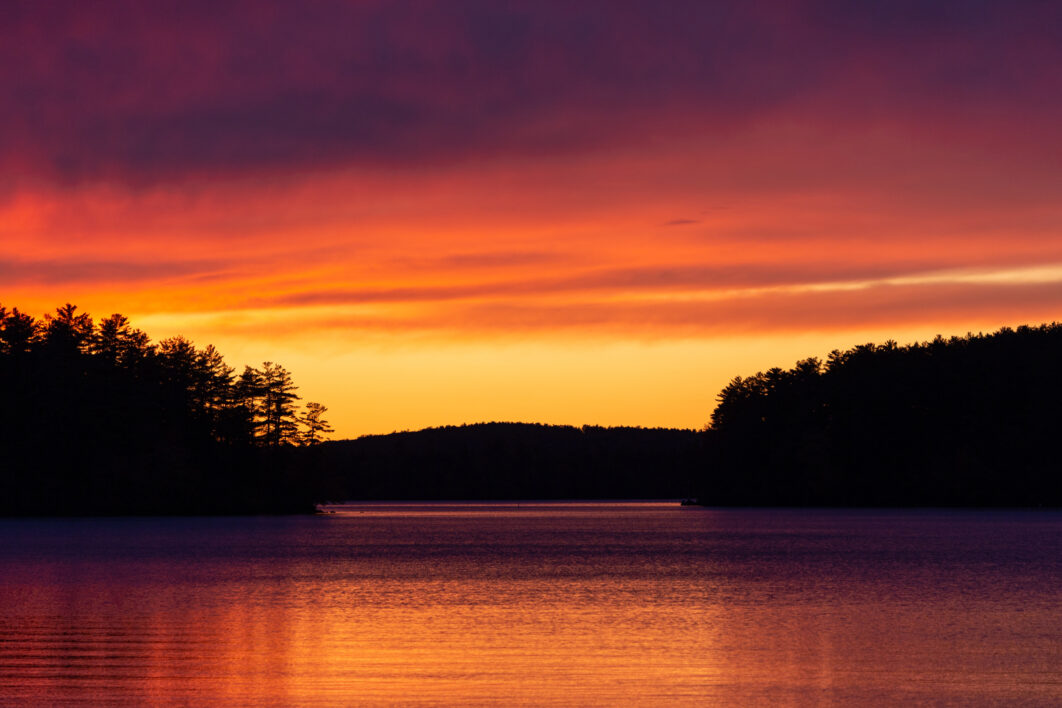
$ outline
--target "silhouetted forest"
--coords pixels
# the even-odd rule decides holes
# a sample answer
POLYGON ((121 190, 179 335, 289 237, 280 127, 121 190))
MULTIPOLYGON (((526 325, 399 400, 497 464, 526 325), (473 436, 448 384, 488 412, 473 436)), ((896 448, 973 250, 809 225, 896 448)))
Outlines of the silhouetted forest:
POLYGON ((831 353, 825 362, 809 358, 788 371, 776 368, 745 379, 736 378, 722 391, 705 435, 706 469, 699 491, 700 502, 710 505, 957 506, 1062 506, 1059 442, 1062 419, 1062 325, 1052 324, 935 340, 903 347, 891 341, 831 353))
POLYGON ((68 303, 41 320, 0 305, 0 452, 0 514, 30 514, 267 513, 311 511, 324 494, 313 454, 294 455, 294 447, 317 444, 330 429, 323 415, 327 408, 311 402, 301 411, 291 374, 280 365, 268 361, 259 369, 247 367, 237 376, 212 346, 199 349, 181 336, 155 343, 118 313, 97 323, 68 303))
POLYGON ((323 467, 341 480, 333 486, 342 486, 348 499, 486 500, 491 499, 622 499, 690 497, 702 468, 701 435, 691 430, 554 426, 537 424, 488 423, 445 427, 325 443, 316 449, 323 467))
POLYGON ((1062 506, 1062 477, 1057 449, 1062 406, 1062 325, 1053 324, 911 344, 868 344, 733 381, 724 388, 705 431, 486 423, 321 443, 330 431, 323 404, 311 402, 301 409, 291 373, 272 361, 237 374, 211 345, 201 349, 180 336, 153 343, 120 314, 98 322, 66 304, 41 320, 0 306, 0 514, 181 514, 310 512, 319 501, 351 499, 430 499, 697 498, 705 505, 822 506, 1062 506))

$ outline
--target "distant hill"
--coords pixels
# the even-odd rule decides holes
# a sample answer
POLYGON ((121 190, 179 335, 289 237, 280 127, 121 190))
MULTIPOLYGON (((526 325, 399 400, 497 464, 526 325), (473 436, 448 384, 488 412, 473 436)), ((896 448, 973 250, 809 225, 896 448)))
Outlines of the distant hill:
POLYGON ((358 439, 322 443, 312 452, 319 456, 319 464, 337 478, 332 485, 341 487, 349 499, 381 500, 392 499, 450 500, 604 498, 678 498, 690 496, 702 468, 701 436, 691 430, 559 426, 515 423, 484 423, 362 437, 358 439))

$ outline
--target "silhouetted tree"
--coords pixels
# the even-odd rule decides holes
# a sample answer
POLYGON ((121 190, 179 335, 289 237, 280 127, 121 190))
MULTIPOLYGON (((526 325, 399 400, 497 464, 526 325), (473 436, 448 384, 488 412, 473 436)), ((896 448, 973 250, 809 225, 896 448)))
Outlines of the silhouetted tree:
POLYGON ((101 358, 119 367, 130 369, 140 367, 147 358, 154 354, 154 348, 150 346, 148 336, 140 330, 132 327, 126 317, 116 313, 100 322, 91 347, 92 352, 101 358))
POLYGON ((41 336, 41 325, 31 316, 20 312, 17 307, 8 312, 3 308, 3 312, 0 318, 0 353, 15 355, 28 353, 39 341, 41 336))
POLYGON ((85 351, 91 344, 93 337, 94 325, 90 315, 86 313, 77 314, 75 305, 68 303, 56 309, 55 315, 45 314, 45 320, 44 341, 46 346, 54 352, 66 355, 76 354, 85 351))
POLYGON ((231 410, 237 406, 233 388, 233 377, 234 369, 226 364, 222 356, 211 344, 195 353, 192 397, 215 438, 222 439, 228 436, 228 428, 233 418, 231 410))
POLYGON ((323 440, 325 435, 335 432, 328 422, 323 417, 324 413, 328 410, 326 406, 316 402, 306 402, 304 414, 299 417, 299 421, 305 428, 300 437, 300 442, 305 445, 313 445, 323 440))
POLYGON ((233 391, 236 403, 243 409, 244 415, 249 424, 249 433, 252 440, 260 440, 263 436, 263 428, 265 419, 264 388, 264 381, 261 372, 249 366, 245 366, 243 371, 236 380, 233 391))
POLYGON ((262 428, 262 440, 265 445, 274 447, 284 444, 295 444, 298 440, 297 410, 294 402, 301 398, 294 392, 298 389, 294 384, 290 373, 278 364, 266 361, 259 373, 261 382, 261 412, 264 417, 262 428))

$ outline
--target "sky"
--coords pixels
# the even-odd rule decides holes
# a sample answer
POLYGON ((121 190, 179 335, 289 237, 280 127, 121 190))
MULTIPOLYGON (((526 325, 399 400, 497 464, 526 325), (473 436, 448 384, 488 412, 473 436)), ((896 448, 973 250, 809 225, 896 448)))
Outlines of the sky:
POLYGON ((98 318, 120 311, 156 340, 179 334, 219 349, 236 369, 275 360, 291 370, 305 400, 323 402, 339 437, 485 421, 701 428, 729 379, 869 341, 910 341, 1062 319, 1062 3, 1048 2, 748 2, 491 0, 300 2, 9 2, 0 5, 0 303, 40 316, 69 301, 98 318))

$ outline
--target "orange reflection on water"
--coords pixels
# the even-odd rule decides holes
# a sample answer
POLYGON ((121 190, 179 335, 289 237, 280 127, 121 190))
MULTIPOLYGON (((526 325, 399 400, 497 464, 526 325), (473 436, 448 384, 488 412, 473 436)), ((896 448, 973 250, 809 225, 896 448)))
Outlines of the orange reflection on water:
POLYGON ((190 685, 181 664, 188 660, 175 637, 164 638, 165 651, 152 655, 150 694, 153 698, 186 695, 191 699, 285 703, 414 702, 458 704, 513 700, 538 704, 643 703, 656 696, 694 702, 707 684, 719 684, 724 668, 709 659, 717 625, 704 607, 655 605, 604 596, 605 587, 545 589, 534 583, 501 588, 497 583, 438 579, 409 582, 378 581, 369 586, 294 584, 290 595, 256 607, 233 606, 217 616, 182 618, 183 625, 213 628, 201 642, 211 647, 185 668, 199 675, 190 685))
POLYGON ((1057 631, 1062 525, 1056 515, 758 511, 720 512, 654 504, 458 505, 407 507, 368 505, 326 517, 295 519, 88 520, 2 523, 9 544, 0 549, 0 703, 59 704, 83 702, 273 705, 407 704, 650 705, 762 705, 1029 702, 1051 704, 1062 698, 1054 660, 1062 649, 1057 631))

